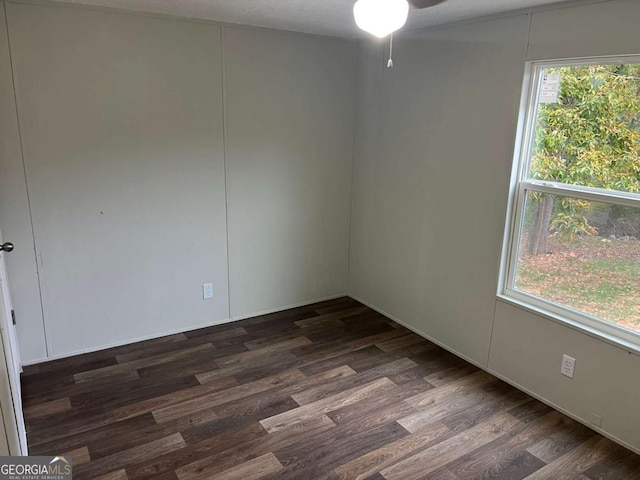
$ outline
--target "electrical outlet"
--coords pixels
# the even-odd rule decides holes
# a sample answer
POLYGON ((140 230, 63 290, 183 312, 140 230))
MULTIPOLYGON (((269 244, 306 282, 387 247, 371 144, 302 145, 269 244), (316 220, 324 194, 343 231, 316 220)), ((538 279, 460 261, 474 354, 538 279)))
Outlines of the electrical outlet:
POLYGON ((602 417, 594 413, 591 413, 590 418, 590 423, 597 427, 601 427, 602 421, 602 417))
POLYGON ((563 356, 561 367, 561 373, 566 376, 570 378, 574 378, 574 374, 576 359, 565 354, 563 356))
POLYGON ((203 299, 212 299, 213 297, 213 287, 212 283, 206 283, 202 285, 203 295, 203 299))

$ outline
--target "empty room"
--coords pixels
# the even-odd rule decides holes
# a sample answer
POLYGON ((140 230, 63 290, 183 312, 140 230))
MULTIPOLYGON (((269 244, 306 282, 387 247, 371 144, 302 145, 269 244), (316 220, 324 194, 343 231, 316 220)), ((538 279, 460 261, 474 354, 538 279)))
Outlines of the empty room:
POLYGON ((99 480, 298 480, 640 479, 640 0, 0 0, 0 426, 0 478, 99 480))

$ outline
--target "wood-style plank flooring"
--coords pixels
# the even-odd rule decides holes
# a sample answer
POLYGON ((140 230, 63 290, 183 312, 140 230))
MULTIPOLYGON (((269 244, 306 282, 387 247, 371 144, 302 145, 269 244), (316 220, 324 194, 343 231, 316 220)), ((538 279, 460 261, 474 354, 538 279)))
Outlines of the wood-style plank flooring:
POLYGON ((318 479, 412 480, 521 479, 640 479, 640 457, 347 297, 282 312, 28 367, 23 376, 24 407, 31 455, 66 454, 74 459, 74 480, 318 479))

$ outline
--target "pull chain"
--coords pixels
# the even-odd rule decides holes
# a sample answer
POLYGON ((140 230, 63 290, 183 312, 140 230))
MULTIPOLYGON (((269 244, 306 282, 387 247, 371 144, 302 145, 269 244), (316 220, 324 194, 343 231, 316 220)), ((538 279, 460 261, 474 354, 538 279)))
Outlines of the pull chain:
POLYGON ((389 57, 387 65, 387 68, 391 69, 394 66, 392 58, 393 50, 393 33, 391 33, 390 38, 389 53, 389 57))

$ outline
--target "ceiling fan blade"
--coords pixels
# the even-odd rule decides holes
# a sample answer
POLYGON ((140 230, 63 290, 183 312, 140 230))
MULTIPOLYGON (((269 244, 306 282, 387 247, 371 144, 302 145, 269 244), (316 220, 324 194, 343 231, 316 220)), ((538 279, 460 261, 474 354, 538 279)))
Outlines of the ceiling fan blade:
POLYGON ((409 3, 413 5, 415 8, 420 9, 431 7, 444 2, 445 0, 409 0, 409 3))

